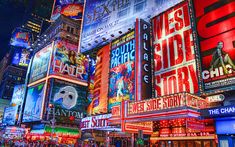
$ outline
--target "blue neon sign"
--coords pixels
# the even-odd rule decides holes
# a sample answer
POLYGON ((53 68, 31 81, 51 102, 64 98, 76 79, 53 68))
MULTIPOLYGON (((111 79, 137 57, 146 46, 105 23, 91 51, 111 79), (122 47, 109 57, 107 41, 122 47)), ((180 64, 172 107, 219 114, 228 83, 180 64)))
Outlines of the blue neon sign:
POLYGON ((231 116, 235 116, 235 106, 220 106, 222 107, 218 107, 206 109, 201 110, 201 115, 204 117, 222 117, 231 116))

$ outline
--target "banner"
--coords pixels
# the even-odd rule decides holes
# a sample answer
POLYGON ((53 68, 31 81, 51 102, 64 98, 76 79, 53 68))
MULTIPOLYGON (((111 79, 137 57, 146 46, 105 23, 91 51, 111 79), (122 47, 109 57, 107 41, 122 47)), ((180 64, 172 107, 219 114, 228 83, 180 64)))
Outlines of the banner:
POLYGON ((47 46, 39 51, 35 54, 33 60, 30 73, 29 83, 31 83, 43 78, 46 77, 49 64, 50 57, 52 50, 52 48, 50 44, 49 46, 47 46))
POLYGON ((3 121, 1 121, 5 124, 10 125, 15 125, 16 120, 17 118, 16 119, 17 116, 18 106, 14 106, 16 107, 6 107, 4 110, 3 121))
POLYGON ((14 52, 13 56, 12 63, 13 64, 17 66, 23 66, 27 67, 29 64, 31 57, 31 52, 26 49, 20 48, 14 48, 14 52))
POLYGON ((137 18, 144 19, 145 21, 149 21, 149 19, 172 7, 183 0, 144 0, 140 1, 128 0, 108 0, 110 1, 104 0, 86 0, 85 10, 83 20, 83 25, 81 37, 81 41, 80 48, 81 52, 84 52, 93 49, 93 48, 107 44, 107 42, 103 39, 112 40, 111 36, 117 37, 121 34, 129 31, 129 29, 133 29, 135 24, 134 23, 137 18))
POLYGON ((108 92, 109 104, 108 109, 111 110, 113 106, 119 105, 121 101, 126 100, 134 100, 134 96, 135 88, 134 86, 135 82, 135 52, 135 33, 136 32, 132 31, 128 33, 113 41, 112 43, 110 57, 110 64, 109 85, 109 94, 108 92))
POLYGON ((102 113, 107 113, 107 111, 108 103, 107 105, 108 99, 108 88, 106 87, 109 87, 109 71, 110 53, 110 45, 107 45, 97 52, 97 60, 95 74, 94 92, 93 107, 93 114, 102 113))
POLYGON ((27 122, 40 121, 42 119, 42 115, 44 106, 43 107, 44 99, 45 88, 46 89, 45 83, 42 83, 35 86, 29 87, 27 93, 25 105, 24 109, 22 122, 27 122))
POLYGON ((23 84, 21 85, 16 85, 15 84, 13 93, 12 97, 11 104, 18 105, 22 105, 23 99, 24 101, 24 97, 25 85, 23 84))
POLYGON ((235 19, 232 15, 235 11, 235 4, 234 0, 228 0, 224 1, 220 0, 209 1, 197 0, 193 0, 194 6, 197 29, 198 38, 199 42, 199 51, 201 55, 202 74, 202 78, 204 82, 204 88, 206 91, 219 89, 225 87, 231 86, 235 84, 235 48, 234 44, 235 38, 235 19))
POLYGON ((83 9, 84 0, 55 0, 53 10, 51 17, 51 20, 55 21, 60 15, 65 15, 65 16, 76 20, 77 19, 82 19, 82 15, 83 9))
MULTIPOLYGON (((54 104, 55 110, 56 123, 57 122, 73 124, 79 124, 81 118, 83 118, 86 113, 86 108, 88 104, 88 103, 86 99, 86 87, 83 87, 78 85, 63 81, 57 80, 55 79, 52 83, 52 88, 50 96, 51 96, 50 101, 51 104, 54 104)), ((51 115, 52 115, 52 110, 50 111, 51 115)))
POLYGON ((154 66, 155 76, 155 97, 172 94, 185 91, 191 93, 198 93, 198 81, 197 77, 195 57, 194 46, 192 38, 192 32, 190 23, 188 9, 188 5, 186 1, 153 18, 152 21, 153 36, 154 54, 154 60, 155 68, 154 66))
POLYGON ((89 62, 88 58, 84 55, 80 54, 77 53, 77 45, 73 44, 70 43, 62 40, 59 40, 55 42, 54 48, 55 48, 53 57, 52 62, 51 71, 50 69, 50 74, 58 75, 64 77, 71 79, 85 81, 83 82, 87 82, 88 78, 89 62))

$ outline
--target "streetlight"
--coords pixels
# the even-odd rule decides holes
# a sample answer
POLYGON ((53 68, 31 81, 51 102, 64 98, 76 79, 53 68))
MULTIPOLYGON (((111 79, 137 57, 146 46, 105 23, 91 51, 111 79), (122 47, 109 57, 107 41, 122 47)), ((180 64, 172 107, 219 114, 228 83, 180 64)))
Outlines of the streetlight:
POLYGON ((53 138, 55 126, 56 121, 55 116, 55 109, 54 105, 50 103, 49 106, 49 108, 53 110, 52 114, 53 112, 53 118, 50 120, 51 124, 52 131, 51 136, 51 137, 54 142, 54 136, 53 138))

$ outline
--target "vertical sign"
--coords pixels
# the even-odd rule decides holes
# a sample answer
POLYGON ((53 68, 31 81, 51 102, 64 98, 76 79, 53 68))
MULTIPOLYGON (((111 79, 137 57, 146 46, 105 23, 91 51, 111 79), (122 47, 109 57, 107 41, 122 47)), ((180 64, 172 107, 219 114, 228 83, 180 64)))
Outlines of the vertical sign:
POLYGON ((152 19, 153 37, 155 73, 154 72, 155 84, 155 91, 156 97, 185 91, 191 93, 198 93, 198 82, 196 70, 196 65, 194 49, 194 45, 192 39, 192 32, 189 18, 188 7, 188 2, 183 2, 176 6, 157 16, 152 19))
POLYGON ((135 86, 134 88, 135 82, 135 70, 134 66, 135 60, 135 31, 130 31, 112 42, 111 46, 110 63, 110 68, 109 81, 110 79, 109 86, 109 95, 108 93, 109 101, 109 109, 110 111, 113 106, 119 105, 123 100, 134 100, 134 96, 135 86))
POLYGON ((135 83, 136 89, 136 100, 140 100, 153 97, 152 96, 152 83, 151 64, 151 55, 150 36, 150 24, 141 19, 139 21, 137 18, 136 25, 136 64, 136 85, 135 83))
POLYGON ((94 92, 93 107, 93 114, 98 113, 107 113, 107 104, 108 98, 107 100, 108 95, 108 91, 109 79, 108 80, 109 74, 109 67, 110 49, 110 45, 107 45, 102 48, 102 49, 98 51, 97 56, 97 60, 95 74, 94 92))
POLYGON ((204 88, 206 91, 211 90, 215 90, 223 87, 232 86, 235 82, 235 23, 235 19, 234 15, 235 11, 235 0, 228 0, 224 1, 220 0, 207 1, 201 0, 193 0, 194 7, 196 20, 197 30, 201 57, 202 73, 202 78, 204 82, 204 88))

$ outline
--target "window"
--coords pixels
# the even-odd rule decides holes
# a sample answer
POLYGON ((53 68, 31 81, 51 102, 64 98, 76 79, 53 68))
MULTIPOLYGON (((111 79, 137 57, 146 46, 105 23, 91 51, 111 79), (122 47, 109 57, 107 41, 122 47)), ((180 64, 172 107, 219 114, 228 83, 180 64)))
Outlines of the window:
POLYGON ((71 28, 71 32, 73 35, 74 31, 74 28, 71 28))
POLYGON ((70 28, 71 27, 67 26, 67 31, 70 32, 70 28))

